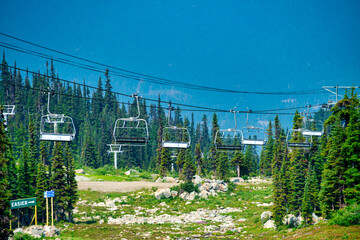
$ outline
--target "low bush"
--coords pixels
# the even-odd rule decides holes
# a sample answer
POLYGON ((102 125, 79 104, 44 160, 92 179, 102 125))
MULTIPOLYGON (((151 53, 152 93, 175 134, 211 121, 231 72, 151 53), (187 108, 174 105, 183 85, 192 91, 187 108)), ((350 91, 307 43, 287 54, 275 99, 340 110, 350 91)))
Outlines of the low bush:
POLYGON ((351 225, 360 225, 360 205, 356 204, 353 204, 341 209, 334 213, 329 221, 330 224, 332 225, 337 224, 335 225, 345 226, 347 227, 351 225))
POLYGON ((179 185, 174 186, 169 189, 172 191, 176 191, 180 193, 180 194, 184 192, 186 192, 190 193, 195 191, 195 192, 199 193, 199 189, 198 186, 191 182, 184 182, 186 183, 182 183, 179 185))

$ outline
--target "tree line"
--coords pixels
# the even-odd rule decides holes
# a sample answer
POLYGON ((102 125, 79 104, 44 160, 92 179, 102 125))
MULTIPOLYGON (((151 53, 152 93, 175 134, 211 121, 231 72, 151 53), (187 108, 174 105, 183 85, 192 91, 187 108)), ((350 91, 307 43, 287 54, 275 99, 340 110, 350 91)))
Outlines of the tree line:
MULTIPOLYGON (((174 117, 170 119, 172 125, 188 128, 192 144, 190 148, 173 151, 162 147, 163 130, 167 123, 167 118, 159 94, 157 103, 148 105, 144 99, 139 98, 140 116, 148 122, 149 130, 149 141, 145 147, 126 147, 118 162, 118 166, 124 168, 138 167, 145 170, 159 173, 161 177, 171 173, 189 182, 194 174, 228 180, 230 176, 248 176, 258 174, 272 178, 274 191, 274 215, 276 223, 281 225, 282 219, 288 213, 301 214, 307 223, 311 223, 311 214, 316 213, 328 217, 332 212, 349 204, 359 202, 360 175, 359 170, 359 135, 359 100, 355 92, 350 92, 329 111, 320 109, 313 118, 324 122, 324 133, 321 139, 314 138, 311 149, 292 149, 287 147, 286 142, 287 129, 281 126, 278 116, 267 125, 267 144, 262 147, 260 156, 255 146, 246 146, 244 150, 226 153, 217 151, 213 143, 219 127, 218 116, 214 112, 210 123, 205 113, 200 122, 196 123, 192 112, 190 119, 182 114, 179 106, 174 111, 174 117)), ((16 105, 16 115, 8 117, 7 130, 2 119, 0 167, 2 177, 0 183, 4 185, 1 198, 7 200, 36 195, 43 199, 41 195, 45 190, 55 189, 63 194, 63 199, 59 199, 57 219, 71 219, 71 211, 76 200, 76 186, 74 168, 85 166, 97 168, 113 164, 113 156, 108 153, 108 144, 112 142, 112 133, 116 119, 137 116, 137 105, 135 100, 125 103, 119 103, 117 95, 112 92, 111 78, 107 69, 104 74, 105 84, 103 89, 103 78, 99 77, 97 89, 91 91, 86 84, 68 83, 60 80, 52 61, 48 64, 45 73, 23 72, 16 67, 9 67, 3 54, 0 84, 0 104, 16 105), (77 133, 74 141, 68 144, 39 141, 40 117, 46 113, 48 91, 54 92, 49 107, 52 112, 65 114, 73 118, 77 133)), ((293 122, 293 129, 303 128, 304 117, 296 112, 293 122)), ((1 204, 1 216, 5 218, 8 205, 6 201, 1 204)), ((295 141, 302 141, 301 136, 295 141)))

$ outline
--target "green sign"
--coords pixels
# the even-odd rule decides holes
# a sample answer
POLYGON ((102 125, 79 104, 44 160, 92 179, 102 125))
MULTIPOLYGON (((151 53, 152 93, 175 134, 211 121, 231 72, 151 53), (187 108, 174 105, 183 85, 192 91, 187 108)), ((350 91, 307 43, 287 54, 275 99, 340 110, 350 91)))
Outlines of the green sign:
POLYGON ((35 206, 36 204, 36 198, 29 198, 25 199, 21 199, 13 200, 10 201, 11 209, 23 208, 26 207, 35 206))

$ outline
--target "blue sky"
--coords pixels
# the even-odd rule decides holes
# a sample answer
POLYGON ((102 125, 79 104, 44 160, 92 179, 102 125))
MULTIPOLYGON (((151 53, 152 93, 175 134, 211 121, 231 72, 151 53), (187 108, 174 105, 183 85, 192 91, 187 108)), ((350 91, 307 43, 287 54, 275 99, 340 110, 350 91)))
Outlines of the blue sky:
MULTIPOLYGON (((318 89, 325 85, 360 85, 360 1, 202 1, 121 1, 67 1, 12 1, 0 0, 0 8, 1 32, 32 42, 77 56, 129 70, 177 81, 236 90, 269 92, 307 90, 318 89)), ((164 100, 224 109, 230 109, 236 106, 239 111, 249 108, 254 110, 282 108, 322 103, 328 101, 329 93, 301 96, 267 96, 206 92, 174 87, 163 86, 116 77, 112 77, 113 90, 130 94, 139 90, 144 97, 156 98, 159 92, 164 100)), ((56 67, 61 78, 82 82, 85 77, 88 84, 96 86, 99 74, 57 63, 56 67)), ((10 66, 16 60, 18 66, 32 70, 45 70, 45 60, 5 49, 6 57, 10 66)), ((250 120, 254 125, 275 117, 266 115, 251 115, 250 120)), ((0 36, 0 41, 36 50, 40 49, 0 36)), ((226 128, 232 123, 232 115, 220 114, 221 124, 226 128)), ((238 115, 240 127, 244 126, 246 115, 238 115)), ((290 124, 291 117, 282 117, 286 124, 290 124)), ((195 118, 201 119, 200 112, 195 118)))

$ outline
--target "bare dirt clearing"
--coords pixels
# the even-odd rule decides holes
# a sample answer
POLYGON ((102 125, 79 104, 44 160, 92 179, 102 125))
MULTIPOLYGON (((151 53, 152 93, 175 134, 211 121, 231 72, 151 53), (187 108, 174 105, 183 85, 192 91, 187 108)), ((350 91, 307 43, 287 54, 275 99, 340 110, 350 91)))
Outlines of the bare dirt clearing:
POLYGON ((160 189, 167 188, 177 185, 177 183, 163 183, 149 182, 143 181, 123 182, 119 182, 99 181, 78 181, 78 189, 81 190, 89 190, 103 192, 130 192, 140 190, 144 188, 151 189, 152 187, 156 187, 160 189))

